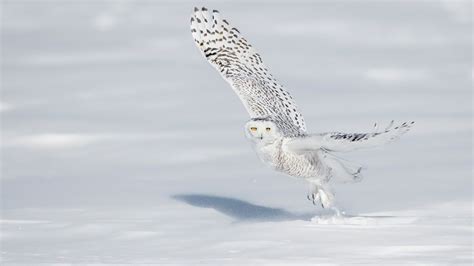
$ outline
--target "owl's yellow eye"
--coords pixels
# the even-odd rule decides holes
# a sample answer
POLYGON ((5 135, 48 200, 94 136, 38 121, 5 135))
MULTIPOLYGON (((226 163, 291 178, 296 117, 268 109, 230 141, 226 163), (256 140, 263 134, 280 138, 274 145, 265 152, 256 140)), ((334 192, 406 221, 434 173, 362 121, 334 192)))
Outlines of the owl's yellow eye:
POLYGON ((270 126, 269 128, 268 126, 266 129, 267 132, 271 130, 270 126))
POLYGON ((257 131, 257 127, 251 127, 250 130, 254 132, 257 131))

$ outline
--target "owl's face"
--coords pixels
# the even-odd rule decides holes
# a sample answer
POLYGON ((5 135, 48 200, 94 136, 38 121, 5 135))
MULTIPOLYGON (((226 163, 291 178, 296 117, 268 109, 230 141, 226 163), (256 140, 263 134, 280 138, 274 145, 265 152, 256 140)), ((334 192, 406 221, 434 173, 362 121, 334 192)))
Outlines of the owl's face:
POLYGON ((281 137, 280 131, 275 123, 271 121, 265 120, 251 120, 245 124, 245 130, 247 138, 255 142, 262 143, 273 143, 277 138, 281 137))

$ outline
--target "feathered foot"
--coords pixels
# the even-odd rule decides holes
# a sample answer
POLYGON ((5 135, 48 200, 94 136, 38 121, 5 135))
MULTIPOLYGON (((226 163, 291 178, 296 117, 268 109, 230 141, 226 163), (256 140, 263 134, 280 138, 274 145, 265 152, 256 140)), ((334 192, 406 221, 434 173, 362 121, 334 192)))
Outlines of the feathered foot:
POLYGON ((321 203, 320 196, 318 192, 316 192, 314 193, 308 194, 307 197, 308 200, 312 201, 313 205, 317 205, 319 202, 324 209, 324 207, 321 203))
POLYGON ((307 197, 308 200, 312 201, 313 205, 321 204, 322 209, 323 208, 328 208, 333 207, 334 203, 335 195, 327 185, 318 184, 310 183, 310 188, 307 197))

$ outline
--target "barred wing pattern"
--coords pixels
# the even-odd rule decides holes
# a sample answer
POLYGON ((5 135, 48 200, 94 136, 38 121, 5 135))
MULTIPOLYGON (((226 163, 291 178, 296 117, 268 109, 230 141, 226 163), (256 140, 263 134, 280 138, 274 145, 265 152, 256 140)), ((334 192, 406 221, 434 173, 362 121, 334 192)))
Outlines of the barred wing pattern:
POLYGON ((393 127, 393 120, 386 129, 380 132, 364 133, 354 133, 350 134, 344 133, 326 133, 323 137, 322 147, 327 150, 333 151, 337 151, 341 152, 367 148, 375 147, 389 143, 394 141, 400 138, 404 134, 409 131, 414 122, 405 122, 400 125, 393 127))
POLYGON ((286 143, 287 148, 297 153, 305 153, 311 151, 322 149, 326 151, 344 152, 380 146, 394 141, 410 130, 414 123, 415 122, 406 122, 394 127, 394 120, 383 131, 379 131, 375 127, 374 132, 368 133, 343 133, 335 132, 309 135, 299 138, 294 138, 286 143))
POLYGON ((270 118, 276 122, 286 137, 300 136, 305 134, 306 128, 303 116, 298 111, 297 107, 289 93, 283 88, 269 72, 258 53, 247 41, 236 28, 230 26, 228 22, 220 17, 218 10, 209 11, 204 7, 200 9, 196 8, 191 18, 191 32, 196 44, 209 63, 218 70, 224 79, 228 82, 239 97, 252 118, 270 118))

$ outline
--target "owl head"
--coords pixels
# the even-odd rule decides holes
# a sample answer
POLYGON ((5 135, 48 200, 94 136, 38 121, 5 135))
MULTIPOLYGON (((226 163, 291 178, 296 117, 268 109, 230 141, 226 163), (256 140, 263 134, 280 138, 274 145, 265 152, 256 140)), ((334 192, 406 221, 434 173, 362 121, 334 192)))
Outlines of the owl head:
POLYGON ((274 123, 271 119, 267 118, 254 118, 246 123, 245 128, 246 137, 252 141, 260 143, 273 143, 274 141, 282 136, 281 132, 278 127, 276 123, 274 123))

